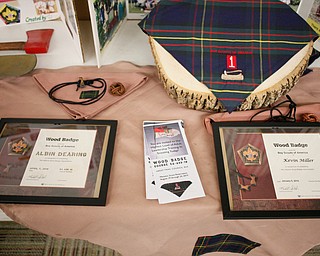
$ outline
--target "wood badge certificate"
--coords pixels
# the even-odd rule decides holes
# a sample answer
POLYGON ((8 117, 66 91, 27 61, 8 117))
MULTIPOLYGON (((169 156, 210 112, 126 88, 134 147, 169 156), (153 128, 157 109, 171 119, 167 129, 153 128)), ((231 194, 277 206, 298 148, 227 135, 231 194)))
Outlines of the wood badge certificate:
POLYGON ((269 162, 270 168, 276 193, 278 199, 318 198, 320 198, 320 135, 318 134, 262 134, 269 162))
POLYGON ((250 122, 218 122, 212 124, 214 135, 220 187, 224 218, 260 218, 306 217, 319 218, 320 204, 320 127, 319 123, 302 123, 250 122))
POLYGON ((92 130, 78 130, 56 129, 41 129, 20 185, 23 186, 36 186, 59 187, 84 187, 89 167, 91 156, 96 134, 96 131, 92 130))
POLYGON ((66 130, 42 129, 40 132, 29 161, 20 185, 23 186, 36 186, 59 187, 84 187, 89 167, 96 131, 92 130, 66 130))
POLYGON ((2 118, 0 122, 0 203, 25 203, 48 204, 79 205, 106 205, 106 201, 117 127, 117 120, 85 120, 55 119, 26 119, 2 118))

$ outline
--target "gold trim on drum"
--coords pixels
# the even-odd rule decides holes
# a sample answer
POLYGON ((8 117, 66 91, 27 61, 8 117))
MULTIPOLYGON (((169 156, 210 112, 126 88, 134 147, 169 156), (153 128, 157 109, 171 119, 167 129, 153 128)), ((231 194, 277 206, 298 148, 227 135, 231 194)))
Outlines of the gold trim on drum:
MULTIPOLYGON (((214 95, 207 86, 199 81, 188 71, 170 54, 155 40, 149 35, 149 41, 158 71, 159 77, 162 82, 167 93, 171 98, 175 99, 180 104, 184 105, 189 108, 197 110, 226 111, 223 106, 214 95)), ((244 101, 238 108, 238 110, 247 110, 256 109, 269 106, 292 89, 307 67, 313 48, 313 41, 311 41, 295 55, 281 68, 257 87, 244 101)))

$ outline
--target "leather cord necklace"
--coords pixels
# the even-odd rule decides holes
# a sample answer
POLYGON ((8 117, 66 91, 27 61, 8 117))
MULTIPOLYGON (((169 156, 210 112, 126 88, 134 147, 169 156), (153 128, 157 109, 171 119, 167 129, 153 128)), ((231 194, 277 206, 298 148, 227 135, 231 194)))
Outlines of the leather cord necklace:
POLYGON ((284 122, 296 122, 296 104, 291 98, 289 95, 286 95, 287 100, 283 101, 276 105, 268 109, 264 109, 256 113, 250 118, 250 122, 253 121, 254 117, 255 117, 263 112, 268 111, 270 112, 270 118, 267 120, 265 121, 284 122), (284 114, 277 108, 280 106, 285 103, 289 103, 289 109, 287 113, 285 114, 284 114), (274 111, 278 112, 279 115, 274 115, 274 111))
POLYGON ((81 76, 78 81, 74 82, 69 82, 61 83, 52 87, 48 93, 49 97, 54 101, 58 103, 72 104, 77 105, 89 105, 94 103, 98 101, 105 95, 107 88, 107 84, 105 80, 101 78, 96 78, 94 79, 84 80, 81 76), (76 91, 87 86, 97 89, 102 89, 98 94, 93 97, 92 98, 81 101, 73 101, 64 99, 56 98, 53 94, 60 89, 70 85, 75 85, 77 86, 76 91), (96 82, 100 83, 100 85, 94 85, 95 81, 96 82))

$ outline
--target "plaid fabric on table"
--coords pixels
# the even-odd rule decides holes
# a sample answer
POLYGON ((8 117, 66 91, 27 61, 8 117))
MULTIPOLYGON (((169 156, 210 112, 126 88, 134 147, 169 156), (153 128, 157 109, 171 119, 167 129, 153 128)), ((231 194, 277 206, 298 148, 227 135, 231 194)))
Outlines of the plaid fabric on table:
POLYGON ((199 237, 197 240, 192 253, 192 256, 196 256, 211 252, 228 252, 246 254, 253 249, 260 246, 261 244, 249 240, 244 237, 238 235, 228 234, 220 234, 213 236, 207 236, 199 237))
POLYGON ((293 56, 312 40, 318 36, 313 30, 300 16, 287 5, 278 0, 204 0, 200 1, 194 0, 162 0, 139 24, 142 30, 153 38, 161 45, 182 65, 196 78, 207 86, 225 107, 229 111, 233 110, 258 86, 280 68, 293 56), (226 71, 241 70, 245 78, 240 81, 221 80, 221 75, 226 71))

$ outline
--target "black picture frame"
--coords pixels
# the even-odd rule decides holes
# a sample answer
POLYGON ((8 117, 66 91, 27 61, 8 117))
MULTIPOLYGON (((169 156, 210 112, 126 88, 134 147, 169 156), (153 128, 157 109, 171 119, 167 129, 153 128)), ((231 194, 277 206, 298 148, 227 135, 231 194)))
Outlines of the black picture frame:
MULTIPOLYGON (((117 120, 91 120, 45 119, 10 118, 5 118, 0 120, 0 203, 36 204, 65 205, 106 206, 108 186, 112 163, 117 127, 117 120), (93 130, 95 135, 87 171, 85 179, 85 185, 82 187, 72 187, 64 186, 60 187, 42 186, 20 186, 24 174, 35 144, 42 129, 52 129, 57 130, 61 129, 76 130, 82 132, 82 130, 93 130), (12 143, 17 143, 19 139, 20 144, 25 142, 24 150, 11 152, 12 143)), ((46 158, 45 161, 53 161, 52 159, 46 158)))
MULTIPOLYGON (((277 199, 274 187, 268 159, 263 141, 260 137, 265 133, 274 133, 278 134, 285 133, 314 133, 319 135, 320 131, 320 123, 292 122, 216 122, 212 121, 211 123, 213 130, 214 146, 216 157, 223 217, 225 219, 261 219, 294 218, 320 218, 320 197, 311 198, 277 199), (250 152, 255 151, 254 156, 251 161, 253 162, 254 157, 263 156, 262 163, 257 161, 256 166, 247 164, 240 159, 241 150, 246 150, 245 145, 251 146, 250 152), (255 148, 250 144, 260 145, 255 148), (250 187, 250 182, 256 185, 250 187), (256 148, 262 148, 260 152, 256 148), (248 188, 250 192, 245 194, 248 188), (259 189, 256 189, 262 184, 259 189)), ((290 189, 296 189, 296 187, 287 187, 290 189)))

